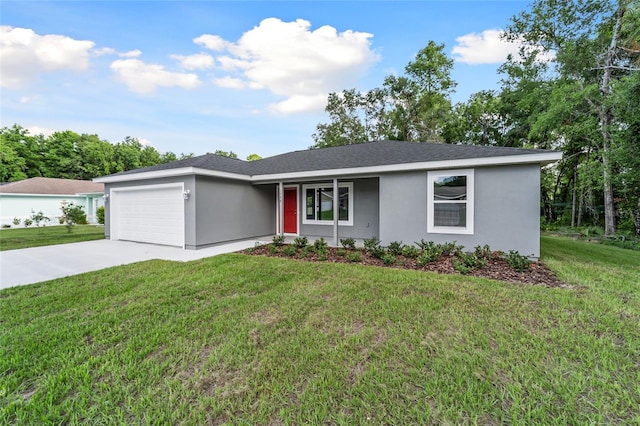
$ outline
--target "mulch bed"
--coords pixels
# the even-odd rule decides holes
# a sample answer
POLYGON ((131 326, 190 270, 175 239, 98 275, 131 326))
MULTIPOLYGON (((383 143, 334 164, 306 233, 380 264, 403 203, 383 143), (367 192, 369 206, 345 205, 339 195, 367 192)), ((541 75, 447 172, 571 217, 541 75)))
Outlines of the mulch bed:
MULTIPOLYGON (((571 288, 575 287, 562 281, 549 269, 542 262, 532 262, 527 271, 521 272, 515 270, 495 251, 484 267, 473 270, 466 275, 513 283, 545 286, 551 288, 571 288)), ((361 264, 399 269, 420 270, 448 274, 461 274, 454 267, 454 256, 442 256, 437 260, 427 264, 423 267, 418 266, 416 259, 409 258, 402 256, 396 256, 396 263, 392 265, 387 265, 380 259, 372 256, 363 250, 357 250, 360 254, 362 260, 355 264, 361 264)), ((245 254, 295 259, 313 262, 344 263, 352 263, 347 258, 347 254, 356 250, 349 250, 327 247, 326 260, 320 260, 314 251, 309 251, 305 256, 302 249, 298 249, 294 255, 288 256, 282 251, 287 245, 276 247, 277 251, 273 253, 269 243, 261 246, 241 251, 245 254)))

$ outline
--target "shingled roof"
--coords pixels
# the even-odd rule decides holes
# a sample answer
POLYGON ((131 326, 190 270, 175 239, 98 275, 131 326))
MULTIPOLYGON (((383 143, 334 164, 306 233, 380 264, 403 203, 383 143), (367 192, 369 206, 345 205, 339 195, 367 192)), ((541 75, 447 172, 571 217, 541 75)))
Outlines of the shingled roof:
POLYGON ((23 194, 29 194, 72 195, 88 193, 99 193, 104 191, 104 184, 81 180, 36 177, 19 181, 7 183, 0 186, 0 193, 23 194))
POLYGON ((250 162, 209 154, 150 167, 120 173, 113 176, 186 168, 192 168, 250 176, 264 176, 276 174, 321 171, 406 164, 507 157, 554 153, 555 151, 504 147, 407 142, 386 140, 341 146, 290 152, 250 162))

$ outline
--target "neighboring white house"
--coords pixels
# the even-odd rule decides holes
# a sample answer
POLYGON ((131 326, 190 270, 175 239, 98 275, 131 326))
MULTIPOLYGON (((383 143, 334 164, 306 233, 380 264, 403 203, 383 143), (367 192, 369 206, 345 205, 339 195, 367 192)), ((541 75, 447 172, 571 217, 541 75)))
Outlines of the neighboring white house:
POLYGON ((46 216, 50 218, 49 226, 59 224, 58 219, 62 213, 60 208, 63 201, 70 202, 83 206, 89 223, 97 223, 96 216, 96 211, 99 207, 104 205, 104 184, 89 181, 51 178, 36 177, 20 181, 0 184, 0 225, 10 225, 14 227, 13 222, 14 218, 19 218, 21 227, 24 220, 41 211, 46 216))

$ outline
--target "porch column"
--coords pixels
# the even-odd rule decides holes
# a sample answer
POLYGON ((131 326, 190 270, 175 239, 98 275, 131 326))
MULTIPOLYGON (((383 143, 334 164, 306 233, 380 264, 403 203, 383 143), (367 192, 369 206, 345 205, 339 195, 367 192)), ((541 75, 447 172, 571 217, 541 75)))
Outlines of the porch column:
POLYGON ((333 182, 333 234, 334 246, 337 247, 338 245, 338 234, 339 212, 339 200, 338 179, 334 177, 333 182))
POLYGON ((279 182, 278 187, 278 230, 280 235, 284 235, 284 207, 283 203, 284 197, 284 189, 283 182, 279 182))

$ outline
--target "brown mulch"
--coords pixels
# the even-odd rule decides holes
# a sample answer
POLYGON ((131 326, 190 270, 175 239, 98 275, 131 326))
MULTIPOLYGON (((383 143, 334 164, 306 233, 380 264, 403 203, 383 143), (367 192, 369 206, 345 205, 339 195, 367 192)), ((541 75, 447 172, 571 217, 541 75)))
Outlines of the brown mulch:
MULTIPOLYGON (((516 271, 502 258, 498 252, 494 252, 484 267, 473 270, 466 275, 513 283, 537 285, 553 288, 571 288, 575 287, 562 281, 549 269, 541 262, 532 262, 527 270, 523 272, 516 271)), ((415 259, 397 256, 395 265, 386 265, 382 260, 372 256, 363 250, 356 250, 361 254, 362 261, 356 263, 375 266, 412 270, 420 270, 446 274, 461 274, 454 267, 454 256, 442 256, 437 260, 427 264, 423 267, 418 266, 415 259)), ((337 254, 340 249, 331 247, 327 248, 327 260, 319 260, 317 255, 314 251, 310 251, 304 257, 302 249, 297 249, 296 254, 289 256, 282 251, 288 245, 277 246, 277 252, 273 254, 269 244, 241 251, 245 254, 295 259, 313 262, 342 263, 351 263, 345 255, 337 254)), ((355 251, 342 249, 347 253, 355 251)))

